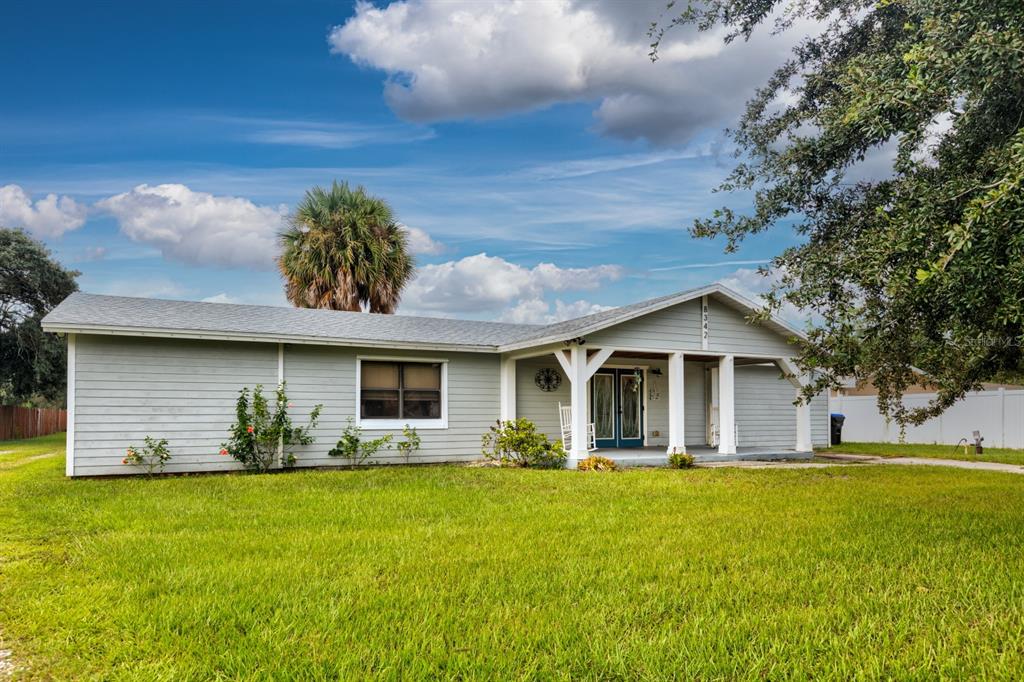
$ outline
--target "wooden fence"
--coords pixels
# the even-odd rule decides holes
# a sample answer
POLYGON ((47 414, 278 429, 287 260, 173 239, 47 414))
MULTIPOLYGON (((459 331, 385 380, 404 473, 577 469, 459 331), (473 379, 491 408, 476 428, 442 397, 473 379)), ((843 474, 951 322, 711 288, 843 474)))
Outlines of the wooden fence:
POLYGON ((0 440, 28 438, 46 435, 61 431, 66 431, 67 425, 67 411, 62 409, 28 408, 13 406, 0 406, 0 440))

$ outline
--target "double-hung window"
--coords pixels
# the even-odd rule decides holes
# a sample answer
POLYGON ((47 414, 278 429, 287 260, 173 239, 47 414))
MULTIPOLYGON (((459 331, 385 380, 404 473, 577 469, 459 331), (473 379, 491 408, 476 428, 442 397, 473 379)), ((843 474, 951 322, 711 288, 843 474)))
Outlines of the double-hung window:
POLYGON ((445 381, 445 363, 437 361, 412 361, 361 359, 359 363, 359 410, 360 422, 368 427, 398 428, 407 423, 413 426, 441 428, 445 425, 444 393, 445 381))

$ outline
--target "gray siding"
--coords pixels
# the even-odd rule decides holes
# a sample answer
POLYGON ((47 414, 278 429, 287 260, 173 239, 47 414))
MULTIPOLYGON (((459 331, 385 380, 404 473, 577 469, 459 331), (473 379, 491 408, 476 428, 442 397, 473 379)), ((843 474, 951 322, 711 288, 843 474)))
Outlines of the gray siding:
POLYGON ((684 367, 684 444, 689 446, 706 444, 706 413, 707 401, 705 381, 706 376, 704 363, 692 362, 685 362, 684 367))
MULTIPOLYGON (((589 345, 595 346, 618 346, 629 348, 699 351, 702 347, 701 328, 701 300, 694 300, 651 313, 586 336, 589 345)), ((709 351, 743 354, 790 356, 795 350, 788 342, 786 336, 764 326, 747 323, 743 313, 712 295, 708 300, 709 351)))
POLYGON ((709 350, 741 354, 790 356, 794 354, 796 349, 788 342, 785 336, 761 325, 748 323, 743 313, 721 302, 713 297, 709 297, 709 350))
POLYGON ((518 360, 516 368, 516 408, 517 416, 533 421, 541 432, 545 433, 551 440, 560 440, 561 436, 558 409, 559 402, 565 405, 570 404, 571 399, 569 383, 555 358, 551 354, 532 358, 518 360), (551 368, 562 377, 562 382, 555 391, 547 392, 540 390, 535 384, 535 375, 542 368, 551 368))
POLYGON ((261 383, 272 388, 277 382, 277 344, 253 344, 79 335, 76 344, 75 421, 75 475, 92 475, 138 473, 138 469, 121 463, 128 446, 142 446, 145 435, 168 439, 173 458, 166 470, 170 472, 232 470, 240 467, 233 459, 217 454, 234 418, 235 398, 242 387, 261 383))
MULTIPOLYGON (((316 443, 294 450, 300 466, 348 465, 347 461, 326 454, 335 444, 348 419, 356 416, 355 373, 357 356, 447 360, 447 393, 448 429, 417 429, 422 441, 420 450, 409 459, 414 463, 428 463, 475 460, 481 458, 481 436, 497 419, 499 412, 499 357, 490 354, 434 352, 409 352, 371 348, 355 349, 298 345, 288 345, 285 354, 285 374, 289 396, 295 406, 294 415, 306 415, 318 401, 324 405, 316 435, 316 443)), ((405 461, 395 449, 382 451, 373 461, 377 463, 399 463, 405 461)), ((390 433, 396 441, 402 439, 401 430, 375 430, 364 427, 363 438, 373 438, 390 433)))
MULTIPOLYGON (((78 335, 77 340, 75 387, 75 475, 138 473, 137 469, 120 463, 129 445, 142 446, 145 435, 168 439, 173 458, 167 472, 235 470, 241 467, 233 460, 217 453, 234 418, 235 400, 240 389, 262 383, 269 391, 277 384, 277 344, 78 335)), ((480 439, 499 413, 499 356, 491 353, 423 353, 289 344, 285 351, 285 376, 294 419, 301 424, 314 404, 325 404, 314 445, 296 449, 299 466, 326 466, 346 464, 327 455, 349 418, 355 416, 355 369, 357 356, 428 357, 448 361, 448 429, 419 429, 423 445, 412 462, 470 461, 480 456, 480 439)), ((736 400, 741 446, 791 447, 795 439, 794 390, 774 366, 740 366, 736 373, 736 400)), ((552 439, 560 438, 557 405, 569 403, 569 386, 565 377, 559 390, 546 394, 534 386, 535 371, 544 366, 562 372, 552 355, 518 362, 516 388, 518 414, 532 420, 552 439)), ((655 348, 666 341, 666 330, 674 324, 693 322, 695 331, 678 336, 699 343, 699 306, 682 306, 619 326, 619 344, 638 343, 649 333, 648 346, 655 348)), ((635 362, 663 370, 660 377, 648 373, 646 433, 649 446, 667 444, 667 362, 646 359, 635 362)), ((705 441, 705 376, 702 362, 685 363, 685 441, 690 446, 705 441)), ((827 445, 827 400, 812 401, 812 435, 816 445, 827 445)), ((764 353, 782 338, 772 332, 743 325, 744 334, 770 334, 755 350, 764 353)), ((740 314, 730 310, 713 312, 711 319, 722 321, 731 313, 743 324, 740 314)), ((401 456, 389 450, 376 461, 398 462, 401 456)), ((630 364, 630 360, 616 358, 614 364, 630 364)), ((367 438, 383 432, 366 430, 367 438)))
POLYGON ((796 439, 796 428, 795 387, 781 373, 776 365, 737 366, 735 372, 735 406, 739 448, 757 447, 793 449, 796 439))
MULTIPOLYGON (((239 389, 261 383, 270 391, 277 385, 278 344, 243 343, 79 335, 77 342, 75 405, 75 476, 138 473, 138 469, 120 463, 129 445, 142 446, 145 435, 168 439, 173 459, 167 467, 167 472, 235 470, 241 466, 231 458, 217 454, 233 420, 235 403, 239 389)), ((346 463, 326 455, 339 436, 347 417, 355 415, 355 363, 357 354, 408 358, 411 354, 377 349, 351 349, 302 345, 285 347, 285 376, 294 421, 301 425, 315 403, 325 404, 314 445, 295 449, 299 466, 341 465, 346 463)), ((421 429, 422 447, 413 461, 424 462, 471 460, 480 456, 480 436, 498 416, 498 356, 468 353, 431 353, 430 357, 448 360, 448 429, 421 429)), ((379 461, 400 461, 399 455, 391 450, 379 461)), ((366 430, 367 438, 383 433, 366 430)))
POLYGON ((694 300, 657 311, 594 333, 587 336, 588 343, 593 346, 610 345, 639 348, 668 349, 701 349, 701 323, 700 300, 694 300))
MULTIPOLYGON (((795 389, 792 383, 783 377, 778 367, 773 364, 740 366, 736 367, 735 376, 736 419, 739 435, 738 447, 793 448, 796 440, 796 407, 793 403, 796 397, 795 389)), ((811 402, 812 441, 816 446, 827 445, 827 434, 826 425, 827 401, 822 395, 811 402)))

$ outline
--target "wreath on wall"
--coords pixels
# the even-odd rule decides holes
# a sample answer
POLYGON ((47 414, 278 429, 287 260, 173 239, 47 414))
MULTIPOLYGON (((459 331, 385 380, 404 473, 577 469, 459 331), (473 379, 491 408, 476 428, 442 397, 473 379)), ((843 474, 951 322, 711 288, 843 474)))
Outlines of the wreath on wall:
POLYGON ((534 381, 537 387, 541 390, 547 392, 551 392, 556 390, 560 387, 562 380, 561 376, 558 372, 551 368, 543 368, 537 371, 534 381))

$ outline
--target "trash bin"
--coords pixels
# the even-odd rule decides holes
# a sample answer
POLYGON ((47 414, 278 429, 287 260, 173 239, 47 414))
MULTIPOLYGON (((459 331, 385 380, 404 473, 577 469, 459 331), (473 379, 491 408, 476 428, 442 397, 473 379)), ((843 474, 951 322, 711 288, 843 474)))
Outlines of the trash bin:
POLYGON ((842 442, 841 437, 842 428, 845 420, 845 415, 837 413, 830 413, 831 445, 839 444, 842 442))

